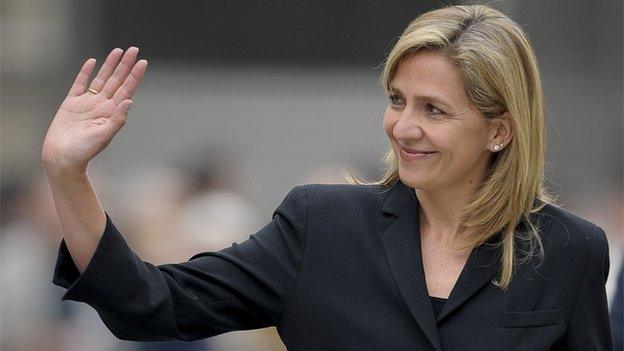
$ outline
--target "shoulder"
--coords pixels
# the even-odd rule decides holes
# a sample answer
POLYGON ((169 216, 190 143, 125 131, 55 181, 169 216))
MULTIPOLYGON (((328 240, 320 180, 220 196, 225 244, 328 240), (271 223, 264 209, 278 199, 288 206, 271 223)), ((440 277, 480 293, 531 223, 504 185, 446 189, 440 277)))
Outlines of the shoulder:
POLYGON ((538 211, 532 214, 531 219, 533 225, 537 228, 540 241, 539 247, 534 246, 534 241, 527 238, 526 226, 521 225, 516 240, 516 251, 518 255, 518 273, 516 283, 528 289, 537 283, 542 285, 544 296, 551 296, 557 294, 573 297, 583 281, 590 275, 600 280, 596 286, 598 288, 606 281, 609 267, 608 256, 608 246, 605 233, 599 226, 571 211, 551 204, 546 204, 538 211))
POLYGON ((606 239, 604 232, 599 226, 580 216, 566 209, 550 204, 546 204, 538 213, 538 223, 541 230, 547 233, 564 233, 563 239, 568 242, 588 241, 594 243, 606 239))
POLYGON ((388 190, 378 186, 363 185, 343 184, 306 184, 299 186, 307 190, 309 196, 312 196, 311 200, 328 199, 336 201, 382 201, 387 194, 388 190))
POLYGON ((550 204, 546 204, 540 211, 536 213, 536 219, 535 223, 539 230, 541 239, 545 250, 556 256, 562 256, 571 259, 589 258, 609 248, 604 230, 597 225, 582 217, 566 209, 550 204))
POLYGON ((318 184, 314 183, 295 186, 286 196, 286 198, 296 197, 301 198, 305 198, 305 201, 311 206, 319 205, 330 206, 343 206, 346 204, 377 204, 382 203, 388 193, 388 189, 378 186, 342 184, 318 184))
POLYGON ((305 208, 305 212, 310 220, 320 220, 334 223, 338 221, 352 220, 363 216, 372 218, 376 216, 367 216, 373 213, 380 213, 385 201, 389 194, 389 190, 378 186, 372 186, 344 184, 306 184, 296 186, 288 193, 278 208, 305 208))

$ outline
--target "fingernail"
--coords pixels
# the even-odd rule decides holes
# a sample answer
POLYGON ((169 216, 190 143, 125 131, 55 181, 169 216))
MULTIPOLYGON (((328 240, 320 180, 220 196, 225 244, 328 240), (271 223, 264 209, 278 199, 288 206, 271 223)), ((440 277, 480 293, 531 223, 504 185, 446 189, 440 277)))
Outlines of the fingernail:
POLYGON ((133 103, 132 102, 128 103, 125 107, 125 111, 128 112, 131 107, 133 103))

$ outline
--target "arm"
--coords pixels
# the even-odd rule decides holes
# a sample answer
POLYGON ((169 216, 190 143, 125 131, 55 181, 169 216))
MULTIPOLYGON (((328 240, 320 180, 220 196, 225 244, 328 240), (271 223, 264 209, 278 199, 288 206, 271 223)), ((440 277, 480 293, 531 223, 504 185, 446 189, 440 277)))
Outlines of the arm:
POLYGON ((276 324, 296 281, 303 254, 307 209, 307 194, 304 188, 294 188, 274 213, 273 220, 248 240, 220 251, 198 254, 186 263, 156 266, 141 260, 129 247, 100 204, 86 174, 88 162, 107 147, 125 123, 132 96, 145 72, 148 61, 137 60, 138 48, 132 46, 125 53, 120 49, 112 50, 96 77, 89 83, 89 78, 95 67, 95 59, 86 60, 47 131, 42 150, 42 160, 52 191, 64 238, 61 243, 53 282, 68 289, 62 299, 85 302, 97 310, 105 324, 119 338, 130 340, 194 340, 234 330, 258 328, 276 324))
POLYGON ((57 214, 66 244, 79 272, 83 272, 93 254, 105 228, 106 217, 86 173, 80 172, 58 172, 48 168, 47 174, 57 214))
POLYGON ((124 125, 133 95, 147 68, 147 60, 136 61, 139 48, 131 47, 125 53, 119 48, 112 50, 93 81, 89 82, 89 78, 95 67, 95 59, 86 59, 65 99, 61 104, 48 129, 42 147, 42 163, 50 185, 59 222, 64 237, 79 271, 83 271, 91 258, 105 227, 105 215, 86 173, 88 162, 109 145, 113 137, 124 125))
POLYGON ((596 237, 588 263, 585 270, 576 301, 575 307, 570 320, 562 343, 565 350, 577 350, 581 351, 596 350, 613 350, 605 286, 609 270, 609 249, 605 232, 601 229, 595 233, 596 237))
POLYGON ((68 288, 62 299, 85 302, 93 307, 113 334, 121 339, 138 341, 179 339, 189 341, 208 337, 231 331, 253 329, 276 325, 290 295, 295 287, 304 253, 307 218, 307 191, 305 187, 295 187, 274 212, 272 221, 240 244, 236 244, 217 252, 203 252, 192 257, 188 262, 155 266, 142 260, 130 249, 110 218, 106 214, 106 227, 90 262, 81 275, 69 254, 65 239, 61 243, 53 280, 54 284, 68 288))

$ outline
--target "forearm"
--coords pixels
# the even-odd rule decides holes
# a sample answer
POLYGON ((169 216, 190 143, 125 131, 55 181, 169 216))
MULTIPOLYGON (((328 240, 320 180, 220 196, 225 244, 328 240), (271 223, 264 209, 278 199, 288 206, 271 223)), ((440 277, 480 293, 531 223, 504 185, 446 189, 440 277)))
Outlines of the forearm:
POLYGON ((65 241, 76 266, 82 274, 92 257, 105 229, 106 217, 86 172, 72 171, 57 169, 53 166, 46 166, 45 170, 50 185, 55 207, 65 241))

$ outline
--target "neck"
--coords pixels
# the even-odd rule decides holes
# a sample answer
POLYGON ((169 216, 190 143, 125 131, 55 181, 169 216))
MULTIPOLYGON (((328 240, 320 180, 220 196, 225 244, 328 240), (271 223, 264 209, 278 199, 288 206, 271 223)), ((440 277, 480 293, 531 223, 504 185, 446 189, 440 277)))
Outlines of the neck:
POLYGON ((429 239, 445 243, 452 243, 456 241, 456 238, 462 234, 462 216, 463 210, 472 196, 477 190, 477 182, 472 181, 450 188, 446 187, 442 189, 428 190, 414 189, 419 202, 419 215, 421 234, 429 239))

